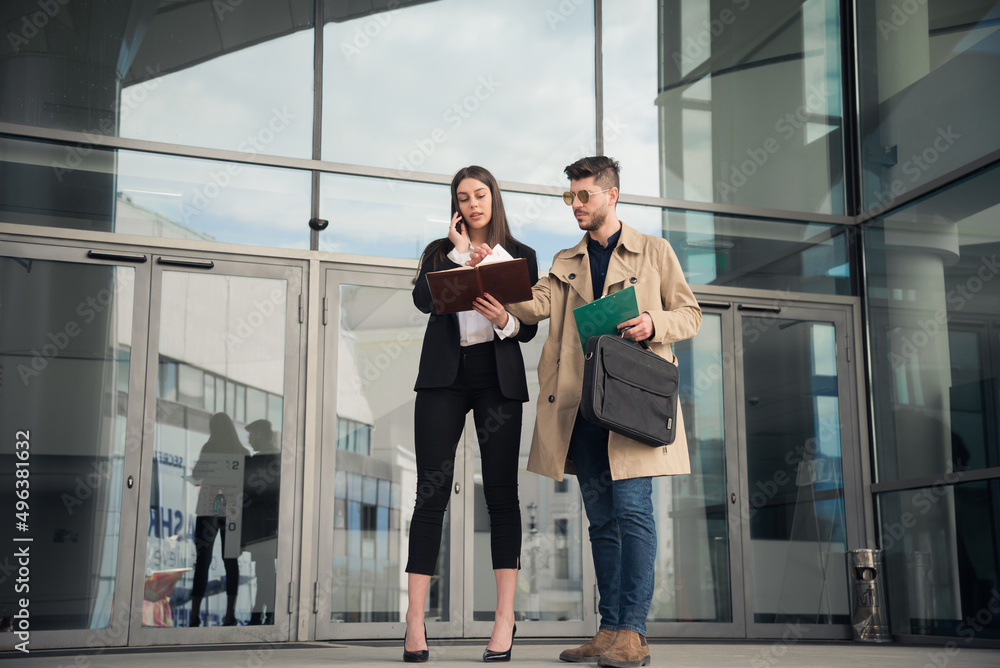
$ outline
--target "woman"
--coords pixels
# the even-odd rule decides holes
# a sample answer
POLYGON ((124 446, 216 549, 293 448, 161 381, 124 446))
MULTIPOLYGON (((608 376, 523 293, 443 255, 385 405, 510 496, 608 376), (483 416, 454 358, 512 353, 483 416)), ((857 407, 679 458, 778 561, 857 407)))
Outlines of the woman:
POLYGON ((493 632, 483 656, 484 661, 509 660, 515 631, 513 607, 521 541, 521 523, 517 489, 517 478, 522 405, 529 398, 519 343, 531 340, 538 326, 523 326, 489 294, 478 299, 472 311, 441 315, 435 311, 425 273, 464 266, 472 249, 483 243, 501 247, 514 258, 526 258, 532 285, 538 280, 535 252, 511 237, 496 179, 483 167, 471 166, 458 171, 451 183, 452 214, 447 237, 430 243, 423 253, 413 292, 415 306, 430 315, 423 344, 415 390, 415 449, 417 469, 417 496, 409 536, 407 632, 404 641, 404 661, 426 661, 428 656, 424 618, 424 607, 430 580, 435 570, 441 538, 443 519, 452 488, 455 452, 469 409, 473 411, 481 452, 484 488, 491 524, 491 553, 497 588, 497 602, 493 632), (494 416, 511 416, 499 421, 494 416))
POLYGON ((223 489, 242 491, 243 474, 246 458, 249 453, 240 441, 233 420, 225 413, 216 413, 210 418, 209 425, 210 434, 192 471, 192 478, 200 483, 196 509, 197 515, 194 529, 195 567, 191 595, 192 604, 189 622, 190 627, 201 626, 201 604, 206 591, 209 571, 216 536, 221 532, 221 545, 226 576, 227 605, 223 625, 231 626, 236 624, 235 610, 239 584, 238 557, 226 557, 226 511, 233 501, 226 499, 223 489))

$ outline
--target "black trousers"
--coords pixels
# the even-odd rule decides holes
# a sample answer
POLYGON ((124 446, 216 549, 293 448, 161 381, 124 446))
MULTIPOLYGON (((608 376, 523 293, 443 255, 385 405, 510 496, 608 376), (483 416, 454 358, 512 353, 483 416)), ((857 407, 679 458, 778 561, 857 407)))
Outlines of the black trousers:
POLYGON ((418 390, 415 402, 415 450, 417 470, 417 495, 409 533, 409 557, 405 572, 434 575, 440 547, 444 515, 452 492, 456 448, 464 427, 466 413, 472 409, 480 448, 484 489, 490 519, 492 564, 494 569, 518 569, 522 530, 517 488, 518 460, 523 403, 504 398, 499 390, 493 342, 464 347, 456 381, 451 387, 418 390))
MULTIPOLYGON (((209 516, 197 516, 194 529, 194 540, 196 560, 191 595, 200 597, 205 595, 215 539, 217 535, 221 533, 221 544, 223 556, 225 554, 226 540, 225 517, 209 516)), ((223 563, 226 575, 226 591, 228 596, 236 596, 239 588, 239 567, 237 558, 223 558, 223 563)))

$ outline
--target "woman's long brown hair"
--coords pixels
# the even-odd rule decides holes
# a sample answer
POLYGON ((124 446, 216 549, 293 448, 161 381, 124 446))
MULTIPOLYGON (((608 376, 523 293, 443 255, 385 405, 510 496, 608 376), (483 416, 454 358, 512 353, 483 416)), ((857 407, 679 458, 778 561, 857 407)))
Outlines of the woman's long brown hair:
MULTIPOLYGON (((475 179, 483 183, 489 188, 492 202, 491 215, 486 242, 492 248, 498 244, 506 248, 512 241, 516 242, 509 229, 502 198, 501 190, 496 180, 488 170, 478 165, 471 165, 458 170, 451 183, 451 207, 452 215, 460 211, 457 195, 457 188, 462 181, 468 178, 475 179)), ((418 276, 419 268, 427 258, 432 257, 435 266, 443 262, 449 252, 453 249, 454 245, 449 238, 445 237, 431 242, 422 253, 418 266, 418 276)), ((463 218, 463 224, 467 226, 468 222, 463 218)))

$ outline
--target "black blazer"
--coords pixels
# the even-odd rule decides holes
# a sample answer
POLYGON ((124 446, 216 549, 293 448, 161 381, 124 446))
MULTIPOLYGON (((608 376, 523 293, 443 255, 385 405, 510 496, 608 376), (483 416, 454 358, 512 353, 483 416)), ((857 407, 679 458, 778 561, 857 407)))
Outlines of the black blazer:
MULTIPOLYGON (((433 266, 434 257, 427 257, 423 262, 412 293, 414 304, 421 311, 430 315, 423 342, 415 390, 448 387, 454 383, 458 372, 460 349, 460 330, 457 314, 440 315, 435 312, 430 292, 425 276, 427 272, 455 268, 459 266, 447 258, 440 264, 433 266)), ((537 332, 537 325, 526 325, 521 323, 517 336, 503 340, 494 334, 494 345, 500 391, 507 399, 525 402, 529 399, 525 374, 525 369, 519 343, 530 341, 537 332)), ((537 283, 538 273, 535 252, 528 246, 514 242, 504 249, 514 258, 527 258, 531 284, 537 283)))

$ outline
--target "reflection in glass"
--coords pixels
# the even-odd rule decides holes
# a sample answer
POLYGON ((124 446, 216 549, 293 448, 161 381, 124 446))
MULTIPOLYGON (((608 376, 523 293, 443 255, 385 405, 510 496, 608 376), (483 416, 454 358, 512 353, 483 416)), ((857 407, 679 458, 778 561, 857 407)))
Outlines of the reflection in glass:
POLYGON ((0 121, 89 133, 99 145, 104 136, 118 136, 196 146, 309 158, 311 149, 313 72, 313 10, 311 0, 297 0, 285 3, 199 2, 149 2, 32 4, 4 3, 0 9, 0 24, 7 26, 3 78, 4 89, 22 93, 10 96, 0 108, 0 121))
POLYGON ((596 153, 594 130, 594 16, 591 3, 540 4, 534 0, 509 0, 503 3, 483 3, 470 0, 440 0, 435 2, 389 3, 386 10, 357 12, 357 4, 327 2, 324 31, 323 160, 395 169, 408 173, 453 174, 461 165, 478 164, 484 156, 495 156, 485 167, 501 179, 543 184, 560 178, 572 152, 596 153))
POLYGON ((780 0, 741 0, 707 3, 697 0, 663 0, 653 3, 608 0, 603 5, 605 151, 620 160, 630 176, 625 192, 689 200, 835 214, 844 213, 839 3, 834 0, 813 0, 791 3, 780 0))
POLYGON ((865 233, 868 306, 874 387, 892 388, 873 394, 878 482, 888 482, 1000 466, 996 388, 1000 355, 997 321, 1000 299, 999 263, 1000 233, 996 227, 1000 187, 1000 168, 995 167, 903 208, 869 226, 865 233))
POLYGON ((944 475, 933 486, 880 494, 878 500, 881 545, 887 556, 887 585, 892 613, 890 617, 893 633, 988 639, 1000 639, 1000 617, 992 613, 1000 604, 998 573, 1000 569, 997 547, 1000 510, 1000 484, 995 480, 956 484, 962 479, 959 473, 944 475))
MULTIPOLYGON (((11 555, 25 547, 30 555, 30 589, 17 592, 12 574, 0 590, 0 607, 7 617, 22 609, 17 600, 30 599, 30 631, 111 628, 114 597, 123 595, 115 590, 122 508, 123 464, 126 448, 135 274, 134 269, 0 256, 0 420, 5 434, 0 445, 0 506, 11 513, 0 527, 0 536, 11 555), (27 537, 31 542, 13 542, 27 537)), ((6 564, 17 564, 13 556, 6 564)))
MULTIPOLYGON (((582 501, 576 477, 568 474, 561 483, 526 471, 535 420, 538 389, 537 366, 542 347, 548 336, 549 320, 543 320, 534 339, 522 345, 529 399, 523 406, 518 483, 518 493, 523 525, 521 559, 514 604, 516 619, 554 621, 579 620, 583 618, 583 563, 584 541, 590 541, 584 534, 582 501)), ((467 457, 472 456, 475 487, 474 500, 472 565, 473 573, 473 620, 493 622, 496 606, 496 583, 491 561, 489 517, 483 490, 482 463, 474 432, 466 435, 467 457)))
MULTIPOLYGON (((398 258, 417 259, 430 241, 446 236, 450 220, 450 198, 448 186, 329 174, 322 174, 321 182, 320 217, 330 221, 330 227, 320 235, 320 250, 333 252, 398 258)), ((512 235, 536 248, 539 267, 543 271, 550 266, 552 257, 560 250, 574 246, 583 236, 570 210, 559 197, 504 191, 503 196, 512 235)))
POLYGON ((984 110, 995 109, 1000 101, 1000 4, 994 0, 923 0, 907 3, 883 1, 857 3, 858 40, 860 83, 863 193, 865 209, 878 209, 889 201, 1000 148, 1000 127, 984 120, 984 110))
MULTIPOLYGON (((413 306, 410 290, 347 285, 339 286, 339 326, 336 365, 336 423, 337 444, 334 489, 332 585, 330 592, 331 622, 401 622, 407 599, 405 564, 407 559, 408 529, 402 522, 411 516, 416 493, 416 469, 413 448, 413 386, 427 317, 413 306)), ((446 513, 439 561, 427 595, 427 620, 442 621, 450 620, 449 595, 449 531, 451 512, 446 513)))
POLYGON ((843 226, 793 222, 620 204, 617 208, 621 218, 642 232, 667 238, 678 257, 688 283, 831 295, 850 295, 853 289, 851 280, 849 235, 851 231, 843 226))
POLYGON ((6 185, 0 191, 0 214, 4 222, 123 233, 134 235, 306 249, 309 242, 310 195, 311 178, 308 172, 124 151, 89 149, 83 154, 73 146, 0 138, 0 181, 6 185))
POLYGON ((657 513, 656 589, 648 618, 649 622, 732 622, 732 610, 729 549, 730 524, 740 518, 730 516, 727 495, 723 393, 722 323, 720 315, 705 313, 697 337, 673 345, 682 374, 681 403, 690 452, 692 473, 686 476, 662 477, 654 479, 654 507, 657 513))
POLYGON ((283 402, 287 286, 285 280, 164 271, 162 277, 158 364, 162 376, 165 369, 176 369, 178 391, 174 397, 158 396, 145 563, 146 587, 143 626, 160 627, 274 623, 277 528, 280 476, 281 423, 258 402, 252 411, 235 402, 252 391, 279 409, 283 402), (202 390, 209 383, 218 388, 213 408, 207 410, 202 390))
MULTIPOLYGON (((279 11, 277 5, 246 3, 232 9, 228 22, 224 11, 218 23, 206 3, 199 15, 196 4, 165 5, 151 23, 121 91, 119 136, 139 139, 260 154, 310 158, 312 145, 313 36, 310 11, 301 12, 303 21, 293 26, 288 6, 279 11)), ((214 8, 230 8, 223 2, 214 8)))
POLYGON ((845 624, 849 622, 845 562, 846 544, 835 335, 834 323, 779 318, 778 317, 742 317, 743 366, 749 506, 747 510, 753 577, 753 619, 757 623, 845 624))
MULTIPOLYGON (((529 244, 536 252, 539 270, 544 272, 550 268, 553 257, 561 250, 575 246, 583 236, 571 208, 565 204, 559 196, 552 196, 504 191, 503 197, 509 225, 512 233, 516 238, 529 244)), ((556 183, 564 189, 568 182, 564 179, 556 183)), ((633 221, 629 219, 627 223, 632 225, 633 221)), ((661 234, 658 228, 655 234, 661 234)))
POLYGON ((998 525, 997 481, 963 482, 970 473, 992 469, 999 465, 997 389, 1000 335, 996 324, 998 312, 1000 232, 996 229, 1000 168, 994 167, 920 200, 877 221, 866 230, 866 264, 870 267, 867 287, 873 386, 891 389, 873 394, 877 480, 883 484, 925 478, 909 490, 879 494, 879 531, 893 585, 889 591, 893 632, 984 638, 1000 637, 995 623, 982 618, 973 629, 961 622, 999 604, 992 598, 996 588, 998 525))
POLYGON ((430 240, 446 236, 450 220, 450 195, 447 185, 436 185, 327 174, 322 174, 321 179, 320 217, 330 221, 330 227, 320 235, 320 250, 343 253, 417 259, 430 240))

